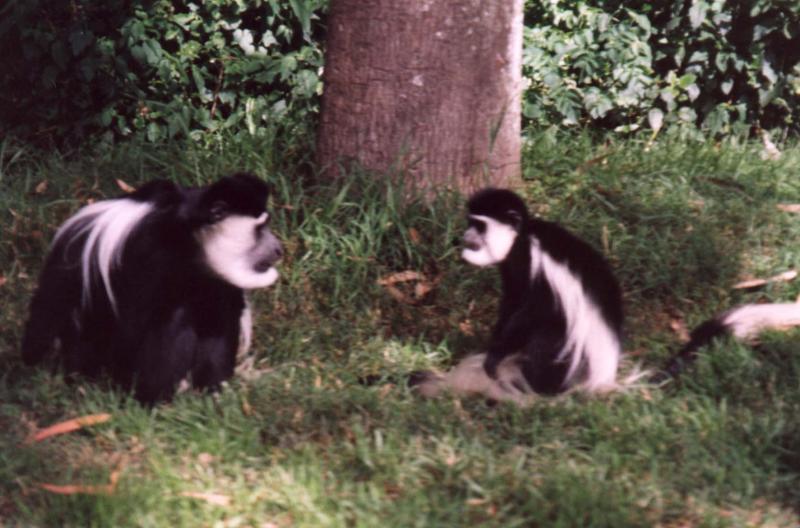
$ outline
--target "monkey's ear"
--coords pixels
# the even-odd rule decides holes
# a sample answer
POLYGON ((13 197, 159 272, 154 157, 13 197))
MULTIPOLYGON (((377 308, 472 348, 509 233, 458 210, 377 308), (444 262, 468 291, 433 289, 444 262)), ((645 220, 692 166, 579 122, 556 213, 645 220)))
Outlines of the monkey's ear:
POLYGON ((518 210, 511 209, 506 212, 507 216, 511 222, 511 224, 514 228, 518 230, 521 226, 523 221, 523 216, 518 210))

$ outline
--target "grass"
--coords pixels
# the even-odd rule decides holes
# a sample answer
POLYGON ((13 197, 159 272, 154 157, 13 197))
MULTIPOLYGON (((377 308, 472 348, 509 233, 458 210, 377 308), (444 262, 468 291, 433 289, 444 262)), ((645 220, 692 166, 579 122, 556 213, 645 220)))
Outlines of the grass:
MULTIPOLYGON (((278 135, 250 140, 224 140, 211 147, 127 145, 65 157, 35 152, 7 141, 0 145, 0 306, 0 523, 51 526, 665 526, 796 526, 800 517, 800 332, 768 333, 755 348, 724 340, 708 348, 682 380, 664 388, 647 387, 605 397, 570 396, 546 399, 526 410, 474 400, 422 400, 389 380, 415 369, 446 365, 484 345, 496 304, 497 278, 462 263, 452 242, 462 228, 462 199, 445 193, 431 203, 401 203, 402 191, 361 173, 333 183, 317 181, 302 141, 278 135), (280 284, 256 295, 255 353, 266 372, 255 380, 235 379, 219 395, 182 394, 172 403, 148 411, 107 386, 66 382, 49 368, 25 368, 17 358, 22 323, 46 246, 57 225, 86 200, 118 194, 117 177, 132 186, 157 176, 194 184, 240 168, 254 171, 274 183, 275 227, 287 249, 280 284), (110 422, 33 444, 22 443, 33 428, 100 411, 114 415, 110 422), (408 269, 419 272, 432 291, 414 298, 413 284, 397 284, 409 302, 398 302, 378 280, 408 269), (60 495, 41 490, 37 484, 105 484, 116 470, 120 478, 113 493, 60 495), (359 377, 378 374, 388 380, 371 387, 358 384, 359 377)), ((608 254, 624 287, 628 309, 627 348, 633 360, 654 368, 680 344, 674 326, 692 326, 733 303, 796 299, 800 283, 779 283, 749 293, 730 289, 739 278, 768 276, 800 265, 800 217, 777 210, 777 203, 800 203, 800 150, 788 145, 779 161, 762 161, 758 143, 700 143, 666 135, 651 145, 635 138, 599 141, 589 135, 548 130, 530 134, 525 151, 523 192, 536 213, 562 222, 608 254)))

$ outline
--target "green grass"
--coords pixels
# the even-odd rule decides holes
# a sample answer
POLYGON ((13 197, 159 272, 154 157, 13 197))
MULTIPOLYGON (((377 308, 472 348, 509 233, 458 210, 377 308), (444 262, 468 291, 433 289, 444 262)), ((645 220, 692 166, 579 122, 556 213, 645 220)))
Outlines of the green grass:
MULTIPOLYGON (((424 401, 397 385, 359 385, 359 377, 378 374, 389 379, 418 368, 442 367, 482 347, 493 319, 498 291, 496 276, 461 263, 452 242, 463 227, 461 198, 445 193, 431 203, 401 203, 404 192, 362 173, 330 184, 318 180, 307 158, 305 143, 279 135, 251 140, 224 140, 212 147, 127 145, 65 157, 31 151, 7 141, 0 147, 0 379, 0 523, 53 526, 379 526, 797 526, 800 516, 800 332, 769 333, 756 348, 726 341, 711 346, 679 383, 593 398, 577 395, 546 399, 526 410, 474 400, 424 401), (235 379, 218 395, 181 394, 174 402, 149 411, 102 384, 66 383, 48 368, 25 368, 17 357, 22 325, 44 251, 57 225, 86 200, 119 194, 116 177, 133 186, 156 176, 195 184, 241 168, 251 170, 275 183, 275 228, 288 250, 278 286, 256 294, 255 345, 259 368, 271 368, 256 380, 235 379), (113 414, 111 422, 29 445, 22 443, 33 427, 100 411, 113 414), (397 302, 377 280, 402 270, 420 271, 435 288, 415 304, 397 302), (117 468, 121 477, 111 495, 57 495, 41 490, 37 484, 104 484, 117 468), (188 492, 219 493, 229 501, 221 506, 184 495, 188 492)), ((761 161, 759 144, 729 142, 705 144, 665 135, 652 145, 637 139, 599 141, 585 134, 545 131, 529 136, 524 157, 524 193, 534 211, 568 226, 608 254, 623 284, 629 313, 626 348, 645 367, 658 367, 680 342, 670 323, 693 325, 734 303, 794 299, 800 292, 800 280, 749 292, 735 292, 730 286, 743 277, 771 275, 800 265, 800 216, 778 211, 775 204, 800 202, 800 150, 787 146, 780 161, 761 161)))

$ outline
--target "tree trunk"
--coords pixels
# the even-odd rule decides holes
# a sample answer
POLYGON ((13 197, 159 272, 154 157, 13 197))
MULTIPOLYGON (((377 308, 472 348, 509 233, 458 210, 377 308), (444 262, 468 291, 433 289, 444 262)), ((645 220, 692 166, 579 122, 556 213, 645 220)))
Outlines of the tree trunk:
POLYGON ((354 161, 366 169, 394 174, 418 187, 432 189, 447 185, 468 192, 485 185, 508 186, 518 180, 520 169, 520 109, 523 0, 331 0, 328 22, 328 35, 321 116, 316 161, 330 174, 354 161))

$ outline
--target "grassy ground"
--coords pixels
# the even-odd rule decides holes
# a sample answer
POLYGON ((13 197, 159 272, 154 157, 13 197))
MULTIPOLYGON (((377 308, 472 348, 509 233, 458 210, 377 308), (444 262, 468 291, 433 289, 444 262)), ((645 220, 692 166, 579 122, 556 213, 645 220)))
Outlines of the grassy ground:
MULTIPOLYGON (((399 192, 357 173, 334 186, 317 182, 303 159, 303 143, 272 138, 221 142, 213 148, 124 146, 67 159, 26 150, 6 141, 0 150, 0 523, 51 526, 562 526, 798 526, 800 512, 800 332, 767 334, 756 348, 725 341, 711 347, 679 383, 597 398, 574 395, 546 400, 527 410, 473 400, 424 401, 389 382, 367 387, 357 382, 364 375, 396 376, 418 368, 446 366, 483 345, 496 307, 497 278, 460 261, 452 242, 462 228, 460 199, 445 194, 433 204, 400 205, 399 192), (261 376, 235 380, 216 398, 189 393, 150 412, 105 386, 65 382, 48 368, 26 368, 17 360, 20 332, 43 253, 57 225, 86 200, 119 194, 116 177, 133 186, 155 176, 200 183, 239 168, 254 171, 275 183, 275 227, 288 249, 279 286, 256 295, 255 351, 261 376), (112 414, 110 422, 32 444, 22 443, 32 430, 69 418, 101 412, 112 414), (120 477, 112 493, 59 495, 42 490, 38 484, 106 484, 114 473, 120 477), (398 283, 394 297, 379 281, 403 270, 417 271, 426 294, 415 298, 414 284, 398 283)), ((525 192, 534 212, 567 225, 609 255, 628 298, 627 350, 632 360, 654 368, 680 343, 679 331, 739 301, 794 300, 800 292, 800 280, 746 292, 730 288, 741 278, 768 276, 800 265, 800 216, 778 210, 776 204, 800 202, 800 150, 787 147, 779 161, 763 161, 758 144, 703 144, 666 136, 652 145, 635 139, 598 142, 587 135, 546 132, 532 135, 525 152, 525 192)))

